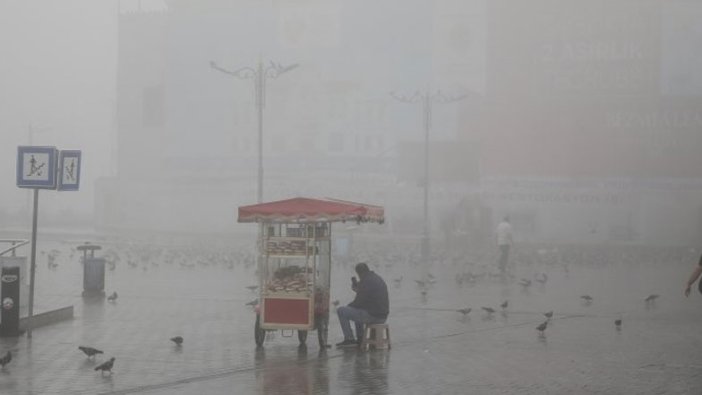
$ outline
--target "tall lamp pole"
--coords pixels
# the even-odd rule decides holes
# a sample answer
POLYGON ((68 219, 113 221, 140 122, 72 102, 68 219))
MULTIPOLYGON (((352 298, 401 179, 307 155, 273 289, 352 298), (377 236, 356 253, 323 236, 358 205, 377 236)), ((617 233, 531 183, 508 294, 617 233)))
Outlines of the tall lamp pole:
POLYGON ((428 262, 430 255, 430 231, 429 208, 429 193, 430 187, 429 164, 429 137, 432 124, 432 111, 434 103, 444 104, 459 101, 465 98, 467 95, 461 95, 451 96, 445 95, 440 91, 432 92, 428 90, 423 92, 419 91, 410 96, 405 96, 392 92, 391 96, 397 100, 404 103, 421 103, 423 112, 424 140, 424 147, 423 212, 423 228, 421 244, 421 258, 424 265, 428 262))
POLYGON ((256 67, 244 67, 234 70, 229 70, 218 66, 216 62, 210 60, 210 68, 241 79, 250 79, 254 80, 255 92, 255 104, 257 111, 258 139, 258 166, 257 189, 257 203, 263 202, 263 110, 265 106, 265 91, 267 79, 275 79, 280 75, 293 69, 300 65, 294 64, 287 66, 272 62, 265 67, 260 59, 256 67))
MULTIPOLYGON (((28 145, 33 147, 34 141, 34 135, 38 133, 43 133, 51 130, 47 127, 37 127, 31 123, 29 123, 28 128, 28 145)), ((27 193, 26 208, 27 212, 30 212, 32 206, 31 204, 32 194, 31 189, 27 189, 27 193)))

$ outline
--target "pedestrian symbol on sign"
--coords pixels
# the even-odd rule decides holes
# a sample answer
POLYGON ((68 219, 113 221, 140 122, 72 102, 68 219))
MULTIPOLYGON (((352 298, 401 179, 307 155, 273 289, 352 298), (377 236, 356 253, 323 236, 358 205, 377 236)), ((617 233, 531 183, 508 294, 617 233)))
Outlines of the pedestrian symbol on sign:
POLYGON ((57 150, 53 147, 48 147, 18 146, 17 169, 17 186, 23 188, 36 188, 55 189, 56 185, 56 168, 57 150))
POLYGON ((79 188, 81 160, 81 151, 75 150, 61 150, 59 156, 59 172, 60 170, 58 190, 63 191, 77 191, 79 188))
POLYGON ((75 180, 75 176, 74 173, 76 164, 75 163, 75 158, 71 158, 66 160, 70 163, 65 168, 65 175, 66 180, 73 181, 75 180))
POLYGON ((29 173, 27 174, 28 178, 30 176, 36 175, 39 176, 43 175, 41 170, 45 165, 45 163, 40 163, 42 164, 37 165, 37 161, 34 155, 31 155, 31 157, 29 161, 30 166, 29 173))

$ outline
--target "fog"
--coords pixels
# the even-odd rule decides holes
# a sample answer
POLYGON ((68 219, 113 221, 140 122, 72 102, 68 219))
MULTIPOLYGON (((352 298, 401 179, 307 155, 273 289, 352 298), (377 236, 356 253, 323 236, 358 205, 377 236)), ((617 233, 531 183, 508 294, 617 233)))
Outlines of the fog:
POLYGON ((428 135, 429 218, 431 234, 474 231, 487 236, 502 215, 511 214, 524 241, 694 244, 701 233, 697 151, 702 123, 699 102, 702 91, 699 20, 702 8, 693 2, 546 2, 424 1, 371 3, 255 1, 117 1, 97 3, 77 0, 55 4, 32 2, 2 3, 2 157, 2 215, 19 231, 29 218, 29 193, 14 186, 16 146, 32 144, 84 151, 82 186, 78 193, 41 193, 41 216, 53 226, 79 226, 89 230, 215 233, 236 233, 235 207, 257 201, 258 125, 255 79, 225 73, 262 64, 266 73, 262 122, 263 201, 299 196, 334 197, 383 205, 387 210, 386 234, 418 235, 423 224, 425 139, 428 135))
MULTIPOLYGON (((0 338, 0 353, 11 348, 18 356, 12 371, 1 370, 0 392, 43 393, 61 376, 53 392, 223 393, 234 384, 250 393, 289 393, 282 380, 306 393, 353 393, 466 393, 465 384, 484 393, 513 393, 527 388, 534 393, 699 393, 697 312, 683 295, 683 283, 699 259, 702 210, 702 3, 688 0, 112 0, 0 1, 0 237, 29 238, 32 221, 32 193, 16 185, 17 147, 30 145, 82 151, 80 191, 39 191, 37 298, 38 312, 75 302, 76 320, 39 330, 40 345, 0 338), (297 197, 332 198, 384 207, 383 219, 369 224, 362 218, 335 223, 330 244, 331 274, 325 297, 345 305, 354 297, 349 282, 357 262, 366 261, 389 285, 394 358, 357 356, 331 349, 328 356, 286 347, 292 340, 267 334, 265 352, 252 346, 253 310, 246 304, 267 284, 256 253, 258 225, 238 222, 238 207, 297 197), (80 298, 83 263, 75 247, 86 241, 101 243, 107 264, 105 292, 120 292, 120 301, 90 303, 80 298), (74 341, 125 352, 117 357, 135 368, 87 382, 96 360, 77 365, 58 348, 74 341), (513 239, 508 262, 501 271, 495 230, 508 216, 513 239), (154 338, 185 335, 184 347, 160 348, 154 338), (535 330, 550 309, 547 329, 535 330), (56 366, 48 366, 46 355, 58 356, 56 366)), ((329 345, 342 336, 333 305, 330 310, 329 345)))

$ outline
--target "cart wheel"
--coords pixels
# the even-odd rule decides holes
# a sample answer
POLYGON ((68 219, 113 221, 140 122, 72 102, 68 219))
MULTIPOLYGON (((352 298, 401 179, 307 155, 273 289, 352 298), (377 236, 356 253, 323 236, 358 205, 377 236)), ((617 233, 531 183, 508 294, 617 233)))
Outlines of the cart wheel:
POLYGON ((304 330, 298 330, 298 338, 301 345, 306 344, 307 334, 308 336, 308 331, 304 330))
POLYGON ((257 346, 258 347, 262 347, 265 339, 265 330, 260 328, 260 315, 257 315, 256 318, 254 331, 255 337, 255 342, 257 346))
POLYGON ((319 344, 320 348, 323 349, 327 348, 328 344, 328 317, 319 317, 317 321, 317 332, 319 344))

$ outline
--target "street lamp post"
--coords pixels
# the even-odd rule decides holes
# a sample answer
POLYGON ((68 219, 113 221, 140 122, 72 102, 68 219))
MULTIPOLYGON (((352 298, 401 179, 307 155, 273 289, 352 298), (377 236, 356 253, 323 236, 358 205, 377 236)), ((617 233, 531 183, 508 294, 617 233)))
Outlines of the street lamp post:
POLYGON ((391 96, 400 102, 409 103, 421 103, 423 112, 424 140, 424 150, 423 205, 423 228, 421 244, 421 256, 422 262, 426 265, 430 256, 430 231, 429 208, 429 193, 430 187, 429 164, 429 137, 432 124, 432 113, 434 102, 442 104, 455 102, 464 99, 467 95, 447 96, 440 91, 432 92, 428 90, 423 92, 417 91, 411 96, 404 96, 392 92, 391 96))
POLYGON ((299 66, 295 64, 287 66, 272 62, 265 67, 260 59, 256 67, 245 67, 234 70, 227 70, 217 65, 215 61, 210 61, 210 67, 223 73, 234 76, 241 79, 253 79, 255 88, 255 104, 257 111, 258 149, 258 164, 257 187, 257 203, 263 202, 263 110, 265 106, 265 91, 267 79, 275 79, 280 75, 293 69, 299 66))
MULTIPOLYGON (((31 123, 29 123, 28 128, 28 145, 33 147, 34 141, 34 135, 38 133, 43 133, 49 131, 49 127, 37 127, 31 123)), ((26 205, 26 209, 28 213, 31 211, 32 203, 31 204, 32 198, 32 193, 31 189, 28 189, 27 192, 26 205)))

